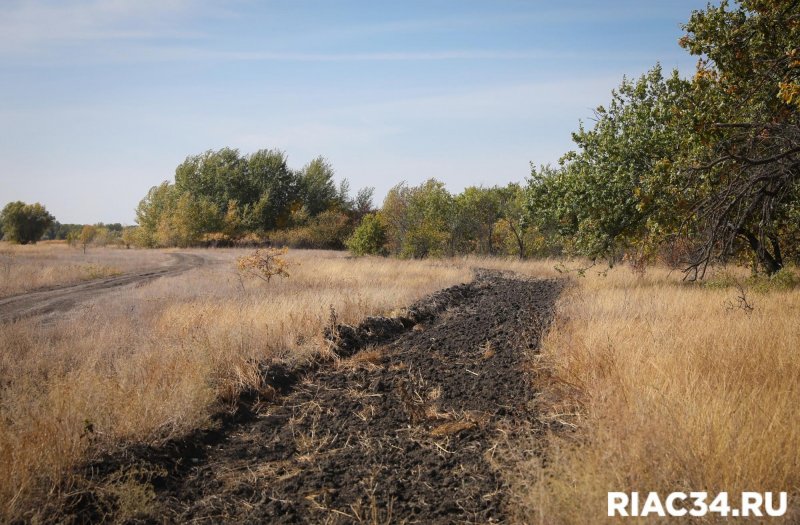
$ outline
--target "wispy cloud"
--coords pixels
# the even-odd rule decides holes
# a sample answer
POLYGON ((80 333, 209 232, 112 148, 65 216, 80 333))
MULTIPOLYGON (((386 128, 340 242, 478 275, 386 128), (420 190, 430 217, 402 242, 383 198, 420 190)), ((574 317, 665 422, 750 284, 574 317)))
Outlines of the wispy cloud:
POLYGON ((170 22, 174 16, 196 6, 188 0, 84 0, 57 2, 40 0, 16 1, 0 3, 0 51, 8 53, 35 50, 44 45, 68 41, 148 39, 180 34, 171 29, 170 22))
POLYGON ((474 119, 533 119, 545 117, 557 117, 566 111, 574 115, 576 108, 586 108, 586 116, 591 114, 590 106, 605 101, 597 98, 598 93, 607 93, 619 83, 620 77, 616 75, 563 78, 558 80, 494 85, 464 90, 453 89, 426 96, 387 100, 382 102, 355 105, 331 110, 331 117, 341 118, 347 115, 358 115, 365 118, 404 121, 435 119, 452 122, 474 119))
MULTIPOLYGON (((113 46, 103 49, 96 49, 89 55, 51 58, 49 62, 60 63, 65 59, 72 63, 135 63, 194 62, 265 62, 332 63, 389 62, 522 61, 560 60, 581 63, 602 61, 608 63, 624 61, 639 61, 652 62, 652 54, 633 50, 615 53, 555 49, 439 49, 407 51, 321 52, 307 52, 256 50, 219 50, 198 46, 166 45, 152 46, 145 43, 138 43, 125 46, 113 46)), ((660 60, 672 60, 672 56, 664 55, 660 60)), ((676 60, 682 55, 674 53, 676 60)))
MULTIPOLYGON (((552 57, 556 54, 547 50, 482 50, 478 49, 414 51, 386 51, 346 53, 318 53, 267 51, 216 51, 199 48, 186 48, 174 47, 151 50, 150 57, 154 59, 169 60, 213 60, 258 61, 315 62, 426 61, 479 60, 522 60, 552 57)), ((568 54, 560 53, 563 57, 568 54)), ((570 56, 577 56, 574 52, 570 56)))
POLYGON ((429 33, 516 27, 533 27, 544 24, 550 25, 557 24, 585 22, 617 22, 629 20, 648 20, 674 17, 674 11, 665 5, 633 1, 626 4, 592 3, 585 5, 559 5, 541 2, 532 10, 530 4, 519 3, 520 9, 514 9, 514 3, 494 5, 505 12, 478 12, 467 14, 442 15, 430 18, 400 19, 368 24, 362 24, 324 29, 316 33, 317 37, 331 40, 364 37, 373 35, 429 33))

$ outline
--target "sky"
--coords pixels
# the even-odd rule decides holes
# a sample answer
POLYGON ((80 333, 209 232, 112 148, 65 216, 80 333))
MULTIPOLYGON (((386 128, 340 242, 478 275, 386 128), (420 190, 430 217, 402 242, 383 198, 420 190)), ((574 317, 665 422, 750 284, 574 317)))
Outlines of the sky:
POLYGON ((590 126, 593 108, 606 103, 624 76, 637 77, 656 64, 690 75, 697 60, 676 44, 692 10, 704 8, 705 0, 540 1, 536 0, 224 0, 0 0, 0 207, 10 201, 41 202, 61 223, 134 222, 136 205, 151 186, 174 179, 174 168, 189 155, 224 147, 236 147, 244 154, 271 147, 285 151, 290 167, 298 169, 321 154, 334 166, 337 179, 348 178, 352 189, 373 185, 378 206, 389 188, 402 181, 415 185, 435 176, 455 193, 467 186, 524 182, 533 164, 554 163, 572 147, 571 134, 582 121, 590 126))

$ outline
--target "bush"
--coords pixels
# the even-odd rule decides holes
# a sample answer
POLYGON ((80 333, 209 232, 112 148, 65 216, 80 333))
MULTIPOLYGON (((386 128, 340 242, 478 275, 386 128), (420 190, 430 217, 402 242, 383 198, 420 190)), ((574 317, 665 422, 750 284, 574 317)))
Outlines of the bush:
POLYGON ((346 242, 347 247, 355 256, 374 255, 386 255, 386 228, 380 216, 376 214, 367 214, 353 234, 346 242))
POLYGON ((347 215, 339 211, 329 210, 311 219, 308 225, 284 230, 279 230, 269 233, 269 240, 276 245, 297 248, 332 249, 340 250, 345 248, 345 242, 352 230, 351 222, 347 215))
POLYGON ((45 232, 53 223, 55 219, 40 203, 26 204, 20 201, 16 201, 7 204, 0 213, 0 222, 2 226, 5 240, 22 244, 35 243, 42 238, 45 232))
POLYGON ((784 268, 770 276, 767 276, 762 274, 751 277, 748 281, 754 291, 765 293, 772 291, 784 291, 793 289, 800 285, 800 276, 790 268, 784 268))

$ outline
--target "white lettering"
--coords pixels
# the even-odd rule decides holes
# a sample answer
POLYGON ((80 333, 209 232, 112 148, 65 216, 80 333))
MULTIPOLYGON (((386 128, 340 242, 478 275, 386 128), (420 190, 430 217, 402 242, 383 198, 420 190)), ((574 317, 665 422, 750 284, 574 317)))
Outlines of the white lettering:
POLYGON ((693 508, 688 513, 693 516, 700 517, 707 515, 708 508, 705 501, 707 497, 707 492, 690 492, 690 497, 694 500, 694 504, 693 508))
POLYGON ((649 492, 642 509, 641 516, 646 516, 653 513, 657 515, 662 517, 666 516, 664 509, 659 498, 658 493, 654 492, 649 492))
POLYGON ((741 498, 741 516, 763 516, 760 509, 763 502, 763 498, 761 494, 757 492, 743 492, 741 498))
POLYGON ((608 517, 618 516, 629 516, 625 507, 628 505, 629 499, 627 493, 621 492, 608 492, 608 517), (619 512, 619 514, 615 513, 619 512))
POLYGON ((684 492, 675 492, 668 495, 666 500, 666 504, 668 512, 671 516, 684 516, 688 511, 684 508, 679 508, 675 506, 676 499, 682 502, 686 500, 687 496, 684 492))
POLYGON ((787 509, 787 492, 779 492, 779 498, 780 506, 777 510, 773 506, 773 495, 771 492, 767 492, 765 496, 765 500, 766 510, 767 515, 772 517, 784 515, 787 509))

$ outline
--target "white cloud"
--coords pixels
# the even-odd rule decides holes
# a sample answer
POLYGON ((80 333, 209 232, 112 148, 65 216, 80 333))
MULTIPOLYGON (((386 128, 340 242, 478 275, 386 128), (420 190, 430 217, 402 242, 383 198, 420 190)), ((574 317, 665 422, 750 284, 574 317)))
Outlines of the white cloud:
POLYGON ((404 52, 373 52, 351 53, 302 53, 259 51, 249 52, 208 52, 199 50, 199 56, 205 58, 216 58, 228 60, 259 61, 289 61, 312 62, 347 62, 370 61, 429 61, 452 60, 511 60, 544 58, 549 56, 553 53, 543 50, 455 50, 404 52))
POLYGON ((432 95, 338 108, 330 111, 332 116, 356 115, 360 117, 376 120, 390 119, 403 121, 423 119, 445 119, 451 121, 480 118, 485 119, 525 119, 546 116, 558 116, 566 109, 586 106, 588 100, 593 104, 601 103, 604 99, 598 99, 598 94, 607 94, 618 84, 621 76, 615 74, 596 77, 582 77, 558 80, 488 86, 469 90, 455 88, 432 95))
POLYGON ((32 52, 44 46, 72 41, 133 39, 145 39, 176 35, 168 23, 174 15, 184 12, 195 4, 187 0, 81 0, 65 2, 52 2, 41 0, 7 2, 0 6, 0 52, 9 53, 32 52))

